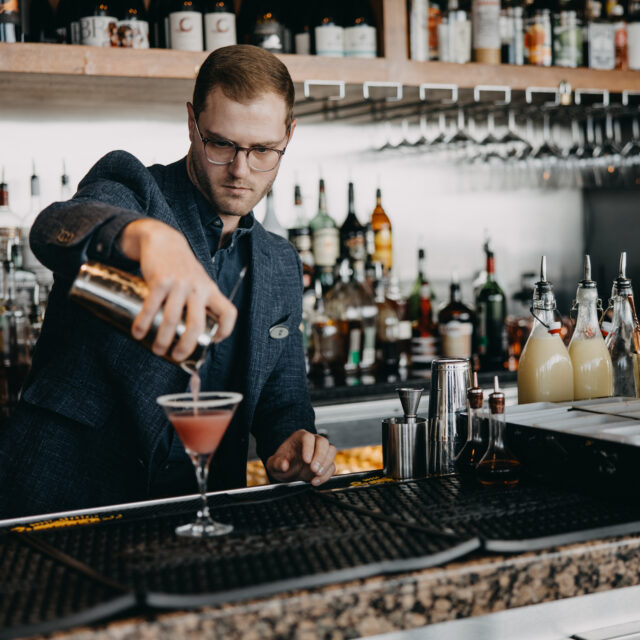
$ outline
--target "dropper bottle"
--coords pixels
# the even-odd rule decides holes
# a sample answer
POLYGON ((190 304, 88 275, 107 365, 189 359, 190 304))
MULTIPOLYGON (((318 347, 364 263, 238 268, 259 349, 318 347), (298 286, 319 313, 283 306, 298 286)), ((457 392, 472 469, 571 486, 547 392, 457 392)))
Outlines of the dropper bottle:
POLYGON ((586 254, 584 265, 584 279, 579 283, 573 308, 578 310, 576 325, 569 348, 574 374, 574 400, 580 400, 611 396, 613 392, 613 382, 611 358, 598 324, 598 297, 596 284, 591 278, 591 267, 590 256, 586 254))
POLYGON ((490 418, 490 428, 489 445, 477 466, 477 476, 480 483, 487 486, 495 485, 512 486, 518 483, 520 478, 520 463, 508 447, 504 439, 505 425, 505 394, 499 389, 498 376, 494 376, 494 391, 489 395, 490 418))
POLYGON ((612 297, 609 305, 613 307, 612 327, 606 339, 606 345, 611 356, 613 371, 613 396, 636 397, 639 391, 635 380, 632 354, 633 350, 633 334, 634 326, 629 296, 633 297, 632 282, 626 277, 627 256, 626 252, 622 252, 620 257, 619 274, 613 284, 612 297))
POLYGON ((486 438, 483 442, 481 427, 482 427, 482 408, 484 395, 482 389, 478 387, 477 372, 473 372, 473 386, 468 389, 467 394, 468 428, 468 434, 467 441, 456 457, 455 462, 457 470, 462 473, 474 471, 482 456, 486 449, 486 438))
POLYGON ((518 400, 520 404, 545 401, 550 402, 572 401, 574 392, 573 375, 573 366, 567 349, 560 336, 561 324, 555 320, 556 302, 552 284, 547 280, 546 267, 546 256, 542 256, 540 275, 540 280, 534 286, 533 304, 531 310, 534 320, 534 326, 521 355, 517 374, 518 386, 518 400))

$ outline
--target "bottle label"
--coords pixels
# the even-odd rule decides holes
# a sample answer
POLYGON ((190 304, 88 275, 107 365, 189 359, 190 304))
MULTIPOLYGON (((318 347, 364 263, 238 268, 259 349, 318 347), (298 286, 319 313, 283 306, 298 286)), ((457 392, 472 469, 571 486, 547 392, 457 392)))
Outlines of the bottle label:
POLYGON ((98 46, 102 47, 119 46, 117 31, 117 22, 116 18, 107 16, 88 16, 80 19, 80 34, 82 45, 98 46))
POLYGON ((311 53, 310 40, 310 32, 302 32, 295 35, 295 53, 301 55, 308 55, 311 53))
POLYGON ((397 339, 400 341, 407 340, 411 340, 412 336, 412 324, 410 320, 403 320, 398 323, 397 328, 397 339))
POLYGON ((615 67, 618 69, 628 69, 628 41, 627 26, 625 22, 617 22, 614 26, 615 67))
POLYGON ((314 256, 315 264, 319 266, 331 267, 335 265, 339 255, 339 234, 337 228, 328 227, 314 231, 312 239, 313 252, 314 256))
POLYGON ((487 49, 500 50, 500 32, 499 28, 500 8, 500 4, 499 0, 474 0, 472 8, 474 49, 487 49))
POLYGON ((149 42, 149 23, 142 20, 120 20, 117 24, 119 44, 123 47, 138 49, 148 49, 150 45, 149 42))
POLYGON ((429 58, 428 22, 428 0, 412 0, 409 19, 410 23, 410 54, 412 60, 425 61, 429 58))
POLYGON ((204 20, 204 24, 206 48, 207 51, 212 51, 221 47, 235 45, 236 43, 236 22, 234 13, 226 12, 205 13, 204 20))
POLYGON ((439 26, 442 21, 442 15, 441 10, 438 4, 433 2, 429 2, 428 11, 428 37, 429 59, 434 60, 438 59, 439 42, 438 38, 439 26))
POLYGON ((334 25, 326 25, 319 27, 315 27, 316 54, 321 56, 340 57, 344 56, 344 31, 343 27, 334 25))
POLYGON ((375 326, 364 326, 364 336, 362 352, 361 367, 363 369, 367 369, 373 366, 376 361, 376 327, 375 326))
POLYGON ((588 30, 589 38, 589 67, 595 69, 613 69, 615 65, 615 49, 613 25, 608 23, 591 23, 588 30))
POLYGON ((392 236, 390 228, 385 227, 374 232, 374 237, 375 251, 372 258, 373 262, 380 262, 387 271, 392 268, 392 236))
POLYGON ((377 54, 376 28, 368 25, 359 25, 346 28, 344 31, 344 55, 348 57, 371 58, 375 58, 377 54))
POLYGON ((462 64, 469 62, 471 58, 471 25, 469 21, 465 19, 454 19, 450 16, 448 21, 443 21, 438 27, 438 43, 439 59, 444 62, 453 62, 462 64))
POLYGON ((543 16, 539 16, 527 21, 526 30, 524 36, 524 44, 525 58, 529 64, 540 66, 551 66, 552 60, 552 41, 551 24, 549 14, 543 16))
POLYGON ((471 323, 464 323, 457 321, 452 321, 440 326, 440 330, 442 345, 442 355, 446 357, 462 357, 466 358, 471 357, 472 349, 472 334, 473 328, 471 323))
POLYGON ((81 44, 82 40, 81 39, 81 29, 79 20, 76 20, 70 23, 70 44, 81 44))
POLYGON ((359 366, 360 362, 360 354, 362 338, 362 332, 360 328, 351 328, 349 332, 348 341, 349 344, 348 353, 347 365, 351 368, 359 366))
POLYGON ((640 22, 636 22, 627 24, 628 65, 631 70, 640 70, 640 22))
POLYGON ((310 251, 312 247, 310 234, 298 234, 291 237, 291 241, 294 246, 299 253, 310 251))
POLYGON ((192 12, 182 11, 169 14, 169 23, 171 48, 175 50, 190 51, 203 51, 203 38, 202 15, 200 12, 192 12))
POLYGON ((366 257, 365 239, 363 233, 358 235, 353 235, 345 239, 345 244, 349 257, 355 260, 364 261, 366 257))
POLYGON ((574 68, 582 66, 583 62, 583 45, 582 28, 574 20, 573 24, 563 24, 556 15, 556 21, 554 27, 554 47, 555 65, 565 67, 574 68))

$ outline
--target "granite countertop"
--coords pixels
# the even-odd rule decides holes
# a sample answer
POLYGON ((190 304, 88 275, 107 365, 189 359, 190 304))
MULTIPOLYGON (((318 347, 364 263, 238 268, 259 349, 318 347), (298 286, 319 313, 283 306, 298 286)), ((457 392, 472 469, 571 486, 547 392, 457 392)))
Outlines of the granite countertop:
POLYGON ((506 556, 479 553, 441 567, 341 583, 319 588, 286 592, 270 597, 184 612, 157 613, 148 618, 141 616, 89 628, 79 628, 54 634, 55 639, 92 640, 175 639, 217 638, 251 640, 290 638, 301 640, 357 638, 474 616, 640 584, 640 535, 593 541, 522 554, 506 556))

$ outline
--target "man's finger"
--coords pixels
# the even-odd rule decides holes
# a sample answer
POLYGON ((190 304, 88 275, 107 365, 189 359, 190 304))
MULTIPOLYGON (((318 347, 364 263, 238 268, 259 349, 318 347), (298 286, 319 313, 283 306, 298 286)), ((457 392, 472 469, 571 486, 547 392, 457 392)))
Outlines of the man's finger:
POLYGON ((228 337, 232 333, 237 317, 237 309, 220 291, 213 282, 207 301, 207 307, 217 319, 218 327, 213 341, 217 343, 228 337))
POLYGON ((323 475, 315 476, 311 481, 311 485, 318 486, 324 483, 332 477, 335 473, 336 469, 335 464, 331 463, 333 464, 328 465, 326 469, 322 474, 323 475))
POLYGON ((196 293, 192 293, 187 299, 187 309, 185 319, 185 323, 186 329, 178 342, 172 352, 172 357, 179 362, 188 357, 194 350, 197 344, 198 338, 205 330, 205 310, 202 301, 196 293))
POLYGON ((331 445, 325 437, 319 436, 314 436, 315 440, 315 450, 310 465, 312 472, 317 475, 323 473, 327 460, 326 461, 327 454, 331 445))
POLYGON ((182 319, 187 297, 187 293, 185 285, 172 288, 163 307, 163 317, 162 322, 158 330, 153 346, 153 352, 157 355, 164 355, 174 339, 177 326, 182 319))
POLYGON ((307 465, 311 465, 313 459, 316 446, 316 436, 310 432, 304 431, 302 435, 302 459, 307 465))
POLYGON ((156 314, 160 309, 169 291, 169 284, 159 284, 151 287, 140 312, 134 320, 132 327, 132 334, 135 339, 142 339, 148 332, 156 314))

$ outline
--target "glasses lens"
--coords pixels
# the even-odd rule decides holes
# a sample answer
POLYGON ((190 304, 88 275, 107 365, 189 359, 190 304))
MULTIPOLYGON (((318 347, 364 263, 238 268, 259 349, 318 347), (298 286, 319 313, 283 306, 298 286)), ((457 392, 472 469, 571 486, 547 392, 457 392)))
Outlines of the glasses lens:
POLYGON ((208 141, 205 146, 205 152, 207 157, 210 162, 218 164, 225 164, 233 161, 235 153, 235 148, 233 144, 225 142, 214 142, 208 141))
POLYGON ((248 155, 248 163, 251 168, 257 171, 268 171, 273 169, 278 163, 280 159, 280 155, 277 151, 270 149, 253 148, 248 155))

